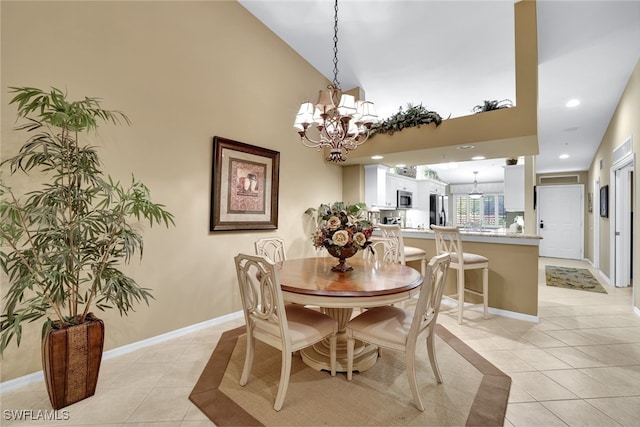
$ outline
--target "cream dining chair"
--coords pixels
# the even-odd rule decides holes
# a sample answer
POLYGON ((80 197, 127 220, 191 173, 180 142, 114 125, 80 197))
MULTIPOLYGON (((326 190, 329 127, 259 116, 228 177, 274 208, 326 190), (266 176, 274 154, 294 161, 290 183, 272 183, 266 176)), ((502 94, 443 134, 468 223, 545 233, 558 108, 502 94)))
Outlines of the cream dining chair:
POLYGON ((451 262, 450 267, 457 270, 457 293, 453 295, 445 295, 445 297, 456 301, 458 305, 458 323, 462 324, 464 308, 483 307, 483 317, 487 319, 488 309, 488 258, 478 254, 464 252, 459 229, 455 227, 432 226, 432 230, 434 231, 437 254, 451 254, 451 262), (482 292, 466 287, 465 282, 465 271, 472 269, 482 269, 482 292), (483 302, 480 304, 467 304, 465 307, 465 292, 482 297, 483 302))
POLYGON ((327 315, 300 305, 284 303, 278 273, 273 262, 266 257, 240 254, 234 258, 246 325, 247 346, 244 365, 239 384, 244 387, 248 381, 253 362, 255 349, 255 338, 281 351, 282 357, 280 380, 274 406, 276 412, 282 408, 289 382, 293 353, 321 341, 326 338, 330 338, 330 367, 332 376, 336 376, 336 335, 338 326, 337 320, 327 315))
POLYGON ((352 380, 354 349, 356 339, 381 347, 405 353, 408 379, 409 384, 414 403, 420 411, 424 411, 424 406, 420 397, 416 379, 415 353, 419 337, 424 335, 426 339, 426 346, 429 359, 436 381, 442 384, 442 379, 437 362, 434 344, 434 329, 439 311, 443 288, 447 275, 450 259, 449 255, 441 255, 432 258, 427 266, 425 279, 421 287, 418 301, 413 312, 392 306, 373 307, 352 319, 347 325, 346 331, 347 343, 347 379, 352 380))
POLYGON ((267 257, 271 260, 275 262, 280 262, 286 260, 286 253, 284 247, 284 239, 277 237, 271 237, 269 238, 262 238, 254 242, 255 250, 257 255, 262 255, 267 257))
POLYGON ((406 262, 413 261, 421 261, 421 274, 425 276, 425 269, 427 262, 427 255, 425 251, 417 247, 405 246, 401 226, 398 224, 378 224, 377 226, 380 230, 383 238, 393 238, 398 240, 399 250, 399 257, 401 265, 406 265, 406 262))
POLYGON ((395 263, 400 263, 400 256, 399 243, 398 239, 381 237, 376 237, 375 239, 371 239, 371 244, 363 250, 363 257, 366 259, 372 259, 395 263))

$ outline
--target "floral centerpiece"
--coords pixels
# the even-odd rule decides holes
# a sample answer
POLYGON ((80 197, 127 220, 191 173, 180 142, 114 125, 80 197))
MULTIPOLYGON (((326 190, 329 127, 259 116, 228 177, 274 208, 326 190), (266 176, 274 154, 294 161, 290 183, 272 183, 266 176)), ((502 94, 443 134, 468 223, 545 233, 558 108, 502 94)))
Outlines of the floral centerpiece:
POLYGON ((366 248, 371 244, 370 240, 373 230, 373 226, 366 218, 367 207, 365 203, 358 203, 347 205, 342 202, 336 202, 332 205, 322 204, 318 209, 318 226, 312 238, 314 247, 319 248, 326 248, 329 253, 340 260, 339 264, 333 267, 332 270, 343 272, 354 269, 346 263, 345 259, 354 255, 360 250, 366 248))

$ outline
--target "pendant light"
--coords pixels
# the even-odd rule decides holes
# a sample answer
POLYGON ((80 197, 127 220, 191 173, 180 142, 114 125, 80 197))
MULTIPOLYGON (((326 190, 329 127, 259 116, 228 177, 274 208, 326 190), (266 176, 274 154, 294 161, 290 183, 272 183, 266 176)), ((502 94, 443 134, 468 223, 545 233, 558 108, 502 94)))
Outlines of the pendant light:
POLYGON ((478 189, 477 181, 477 177, 478 171, 474 171, 474 184, 472 189, 470 193, 468 194, 470 198, 474 199, 478 199, 482 197, 483 193, 478 189))

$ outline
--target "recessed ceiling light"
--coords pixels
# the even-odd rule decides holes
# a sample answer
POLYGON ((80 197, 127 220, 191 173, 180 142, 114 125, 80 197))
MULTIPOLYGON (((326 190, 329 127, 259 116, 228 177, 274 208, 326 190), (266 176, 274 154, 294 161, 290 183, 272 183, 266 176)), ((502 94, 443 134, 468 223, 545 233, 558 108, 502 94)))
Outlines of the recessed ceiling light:
POLYGON ((570 157, 569 154, 568 154, 564 153, 566 154, 561 154, 559 157, 559 159, 566 159, 570 157))
POLYGON ((570 107, 575 107, 579 105, 580 105, 580 101, 577 99, 570 99, 566 104, 567 107, 572 108, 570 107))
POLYGON ((461 145, 456 147, 458 148, 456 149, 463 150, 467 150, 475 148, 473 145, 461 145))
POLYGON ((406 164, 398 164, 395 166, 401 168, 406 167, 406 164))
POLYGON ((485 156, 477 155, 479 156, 474 156, 470 159, 475 160, 483 160, 487 158, 485 156))
POLYGON ((374 160, 379 160, 384 158, 383 156, 379 155, 375 155, 370 158, 374 160))

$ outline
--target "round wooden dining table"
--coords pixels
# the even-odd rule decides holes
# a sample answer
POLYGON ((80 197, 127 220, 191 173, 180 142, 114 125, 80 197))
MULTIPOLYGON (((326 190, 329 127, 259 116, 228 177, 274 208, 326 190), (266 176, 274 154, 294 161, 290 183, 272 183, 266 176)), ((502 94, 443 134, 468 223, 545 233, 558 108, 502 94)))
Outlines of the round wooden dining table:
MULTIPOLYGON (((335 272, 330 269, 337 264, 337 259, 332 257, 291 259, 278 263, 279 276, 284 299, 288 302, 320 307, 323 312, 338 320, 337 372, 345 372, 347 367, 345 330, 355 308, 364 308, 394 304, 409 299, 419 292, 423 278, 419 271, 403 265, 358 257, 349 258, 348 263, 354 269, 347 272, 335 272)), ((318 370, 330 370, 329 355, 329 343, 328 339, 301 351, 302 360, 309 366, 318 370)), ((378 355, 376 346, 357 341, 354 353, 354 370, 363 371, 374 365, 378 355)))

